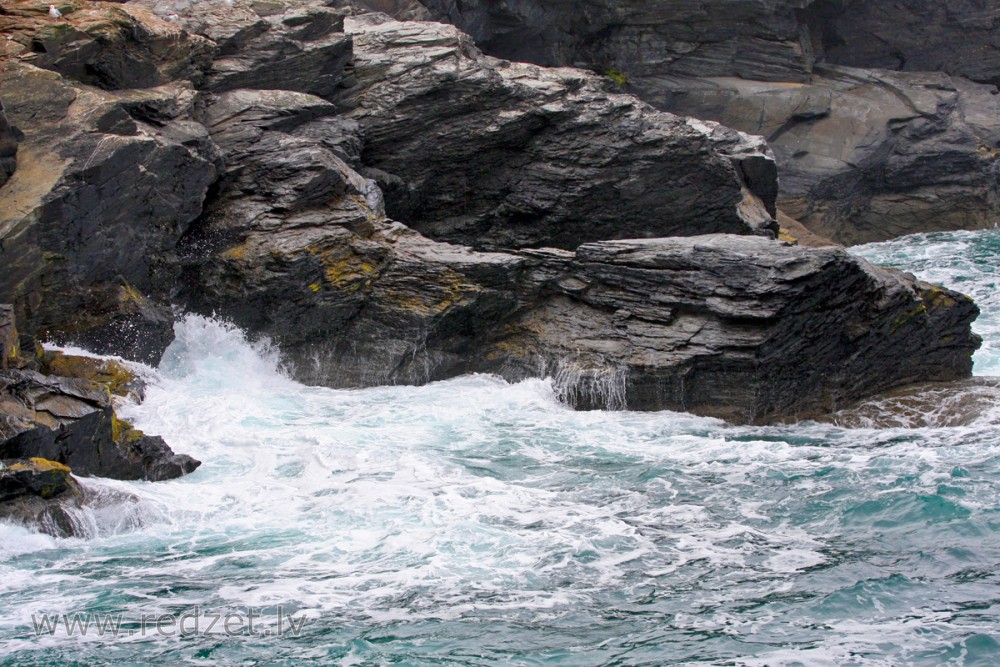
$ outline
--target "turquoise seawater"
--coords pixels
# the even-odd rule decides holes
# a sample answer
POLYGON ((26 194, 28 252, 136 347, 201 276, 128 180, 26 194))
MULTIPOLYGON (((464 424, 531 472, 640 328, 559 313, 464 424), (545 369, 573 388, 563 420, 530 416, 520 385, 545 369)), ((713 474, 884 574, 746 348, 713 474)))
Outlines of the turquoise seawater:
MULTIPOLYGON (((180 480, 151 484, 86 479, 87 486, 106 490, 107 501, 81 518, 92 534, 86 539, 56 539, 0 524, 0 664, 5 665, 742 665, 1000 665, 1000 413, 988 402, 961 426, 874 429, 807 423, 776 427, 740 427, 678 413, 573 412, 557 402, 546 380, 509 384, 484 375, 421 386, 342 391, 305 387, 282 376, 274 353, 221 323, 189 316, 160 367, 153 372, 145 403, 126 409, 140 427, 205 462, 197 472, 180 480), (32 615, 120 614, 119 636, 99 635, 95 628, 35 632, 32 615), (170 623, 195 610, 204 617, 197 632, 170 623), (213 614, 231 614, 232 632, 204 627, 213 614), (245 618, 252 612, 255 636, 250 636, 245 618)), ((998 232, 917 236, 857 250, 873 261, 902 267, 975 295, 985 310, 977 329, 988 339, 975 364, 979 375, 998 371, 996 268, 1000 259, 998 232)))

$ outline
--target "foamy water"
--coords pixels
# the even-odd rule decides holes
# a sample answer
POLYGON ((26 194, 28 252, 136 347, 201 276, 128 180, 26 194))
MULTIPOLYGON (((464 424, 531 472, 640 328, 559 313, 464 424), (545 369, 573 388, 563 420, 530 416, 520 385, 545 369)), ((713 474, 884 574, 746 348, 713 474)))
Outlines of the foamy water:
MULTIPOLYGON (((483 375, 423 386, 344 391, 305 387, 282 376, 277 354, 219 322, 189 316, 152 380, 145 403, 125 411, 140 427, 205 462, 194 474, 173 482, 145 483, 86 480, 88 486, 136 496, 132 502, 110 502, 89 517, 90 539, 56 539, 0 524, 0 664, 497 665, 992 665, 997 663, 1000 535, 1000 434, 990 402, 960 426, 875 429, 808 423, 779 427, 731 427, 719 421, 674 413, 574 412, 558 402, 548 381, 511 384, 483 375), (195 608, 212 613, 259 612, 258 628, 276 632, 279 612, 305 623, 296 636, 159 635, 146 631, 118 638, 34 633, 31 614, 84 612, 124 614, 124 628, 137 631, 140 616, 181 615, 195 608)), ((898 263, 976 295, 986 311, 978 330, 994 341, 996 234, 990 232, 909 239, 859 250, 878 263, 898 263)), ((990 345, 977 357, 976 373, 993 372, 1000 362, 990 345)))

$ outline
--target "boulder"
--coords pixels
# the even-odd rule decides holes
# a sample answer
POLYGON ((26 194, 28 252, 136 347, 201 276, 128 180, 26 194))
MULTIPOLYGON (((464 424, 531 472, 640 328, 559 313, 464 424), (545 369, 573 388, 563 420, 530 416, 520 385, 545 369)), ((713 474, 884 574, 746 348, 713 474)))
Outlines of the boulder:
POLYGON ((3 461, 0 471, 0 504, 24 496, 35 496, 48 500, 64 493, 71 492, 77 488, 75 481, 72 477, 70 467, 38 457, 29 459, 3 461))
POLYGON ((577 69, 547 69, 483 56, 466 35, 444 24, 394 21, 385 16, 371 15, 346 20, 345 25, 354 42, 356 86, 347 90, 339 102, 364 130, 363 173, 377 180, 385 194, 387 214, 432 238, 490 250, 545 245, 572 248, 586 241, 617 238, 724 233, 773 235, 777 183, 773 159, 763 141, 718 126, 658 112, 630 96, 611 92, 601 78, 577 69))
POLYGON ((153 481, 178 477, 197 468, 199 462, 187 456, 174 454, 160 437, 145 435, 117 417, 105 386, 85 379, 48 376, 32 371, 0 370, 0 459, 41 457, 70 467, 78 474, 123 479, 145 479, 153 481))

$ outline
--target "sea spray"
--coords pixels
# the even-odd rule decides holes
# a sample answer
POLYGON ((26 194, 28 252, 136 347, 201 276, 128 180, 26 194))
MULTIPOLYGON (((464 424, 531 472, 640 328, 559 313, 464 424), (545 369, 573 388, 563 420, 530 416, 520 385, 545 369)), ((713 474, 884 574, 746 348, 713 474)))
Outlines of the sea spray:
MULTIPOLYGON (((89 481, 134 493, 144 517, 88 539, 57 540, 0 524, 0 664, 144 664, 153 653, 164 662, 460 665, 749 664, 921 665, 988 664, 996 653, 1000 504, 1000 434, 990 413, 953 424, 942 419, 919 428, 804 423, 775 427, 731 427, 720 421, 678 413, 576 412, 558 400, 552 382, 541 379, 509 384, 491 376, 472 376, 421 386, 342 391, 303 386, 282 375, 278 352, 217 321, 193 316, 183 320, 142 405, 125 408, 137 426, 206 462, 190 476, 160 483, 89 481), (261 614, 263 627, 273 628, 284 613, 304 622, 298 637, 198 634, 181 639, 146 632, 115 638, 33 633, 31 614, 118 614, 132 631, 141 616, 178 617, 196 608, 203 613, 261 614)), ((956 237, 966 244, 993 238, 985 234, 956 237)), ((920 258, 930 240, 912 249, 920 258)), ((976 371, 992 368, 987 355, 976 371)))

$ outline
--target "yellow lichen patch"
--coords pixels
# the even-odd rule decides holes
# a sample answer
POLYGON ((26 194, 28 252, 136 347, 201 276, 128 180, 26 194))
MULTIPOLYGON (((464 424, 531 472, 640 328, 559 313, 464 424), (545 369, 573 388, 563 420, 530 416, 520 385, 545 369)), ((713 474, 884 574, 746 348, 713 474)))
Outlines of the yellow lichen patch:
POLYGON ((948 308, 956 305, 957 301, 946 293, 941 289, 936 287, 932 287, 922 293, 925 302, 929 304, 931 308, 948 308))
MULTIPOLYGON (((379 273, 380 267, 369 258, 357 255, 352 248, 339 248, 332 250, 322 250, 310 247, 306 250, 316 256, 322 265, 324 278, 327 284, 341 291, 354 292, 364 287, 370 286, 379 273)), ((314 292, 319 292, 319 286, 315 287, 309 286, 314 292)))
POLYGON ((226 260, 233 261, 240 261, 245 259, 250 253, 251 248, 248 244, 244 243, 232 247, 220 253, 220 257, 226 260))
POLYGON ((70 473, 71 469, 67 466, 61 463, 38 457, 34 457, 29 460, 36 470, 40 472, 52 470, 66 473, 70 473))
POLYGON ((105 386, 111 394, 119 396, 129 396, 137 379, 136 375, 123 364, 117 361, 63 354, 59 352, 50 352, 46 354, 45 364, 47 373, 58 376, 85 379, 105 386))
POLYGON ((782 227, 779 230, 778 239, 785 242, 790 243, 794 245, 798 244, 798 238, 792 235, 788 229, 782 227))
POLYGON ((896 331, 915 317, 919 315, 926 315, 927 311, 926 305, 922 302, 918 306, 897 317, 889 333, 895 333, 896 331))
POLYGON ((113 412, 112 417, 112 436, 114 441, 120 444, 131 443, 138 441, 145 434, 127 422, 119 418, 113 412))
POLYGON ((1000 150, 992 148, 987 145, 983 145, 978 148, 976 152, 979 157, 985 159, 996 159, 1000 154, 1000 150))
POLYGON ((41 472, 52 471, 63 472, 68 474, 72 471, 67 465, 39 457, 32 457, 25 463, 19 462, 11 465, 6 469, 13 472, 22 471, 28 471, 41 472))
POLYGON ((443 313, 468 297, 481 291, 481 287, 467 281, 465 277, 451 269, 446 269, 435 277, 435 281, 422 284, 419 290, 407 291, 396 289, 388 291, 385 296, 386 303, 400 309, 414 312, 424 315, 431 315, 443 313))
POLYGON ((310 290, 314 292, 314 293, 318 292, 321 288, 321 284, 319 283, 313 283, 308 286, 310 290))
POLYGON ((618 70, 612 68, 607 70, 606 76, 614 82, 618 87, 623 87, 629 84, 629 79, 626 74, 618 70))
POLYGON ((121 287, 119 298, 121 303, 125 304, 129 303, 139 305, 146 302, 146 298, 135 288, 126 282, 121 287))

